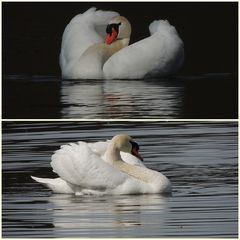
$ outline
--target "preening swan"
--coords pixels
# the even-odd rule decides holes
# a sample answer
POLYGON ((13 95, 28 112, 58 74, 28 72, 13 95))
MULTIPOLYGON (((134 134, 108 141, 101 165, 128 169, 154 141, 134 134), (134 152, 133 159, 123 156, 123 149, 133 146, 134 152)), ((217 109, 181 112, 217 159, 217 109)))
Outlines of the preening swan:
POLYGON ((136 43, 129 45, 131 30, 131 25, 127 19, 115 12, 98 10, 91 8, 85 12, 74 17, 67 26, 63 34, 60 58, 60 64, 63 78, 76 79, 101 79, 105 78, 110 79, 136 79, 148 77, 165 76, 174 73, 179 70, 183 63, 184 57, 184 50, 183 43, 174 27, 170 25, 167 20, 161 20, 153 21, 149 26, 150 36, 136 43))
POLYGON ((159 172, 149 169, 143 164, 142 160, 143 160, 139 153, 139 145, 130 137, 126 135, 115 135, 111 141, 93 143, 79 142, 75 144, 64 145, 53 154, 51 164, 53 171, 59 175, 59 178, 52 179, 32 177, 36 181, 43 184, 56 193, 71 193, 79 195, 88 194, 136 194, 159 193, 171 192, 171 184, 167 177, 159 172))

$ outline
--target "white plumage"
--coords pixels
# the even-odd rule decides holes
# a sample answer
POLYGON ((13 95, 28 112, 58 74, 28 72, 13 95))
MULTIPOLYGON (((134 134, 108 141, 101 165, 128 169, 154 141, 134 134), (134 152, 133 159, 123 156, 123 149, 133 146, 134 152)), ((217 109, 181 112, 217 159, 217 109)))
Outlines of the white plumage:
POLYGON ((54 192, 59 193, 78 194, 76 195, 89 194, 129 194, 156 193, 167 192, 171 191, 171 183, 164 175, 159 172, 149 169, 144 166, 144 163, 130 153, 133 152, 132 142, 131 138, 125 135, 116 135, 111 141, 92 143, 81 142, 64 145, 53 154, 51 164, 53 169, 59 176, 59 178, 53 179, 31 177, 36 181, 41 183, 49 188, 54 192))
MULTIPOLYGON (((104 43, 104 33, 108 23, 114 23, 114 18, 118 19, 118 13, 114 12, 100 10, 96 11, 96 8, 90 8, 88 11, 73 18, 66 28, 63 35, 60 59, 60 64, 63 78, 75 79, 79 78, 88 79, 100 79, 104 78, 111 79, 137 79, 141 78, 165 76, 177 72, 183 64, 184 56, 184 50, 183 43, 174 27, 170 25, 168 21, 160 20, 154 21, 149 25, 150 36, 127 47, 131 35, 125 38, 125 43, 123 38, 117 38, 116 41, 109 45, 104 43), (116 42, 122 43, 122 48, 113 51, 109 54, 108 49, 113 49, 116 42), (92 45, 94 50, 88 51, 92 45)), ((130 31, 128 26, 120 26, 118 35, 126 31, 130 31)))

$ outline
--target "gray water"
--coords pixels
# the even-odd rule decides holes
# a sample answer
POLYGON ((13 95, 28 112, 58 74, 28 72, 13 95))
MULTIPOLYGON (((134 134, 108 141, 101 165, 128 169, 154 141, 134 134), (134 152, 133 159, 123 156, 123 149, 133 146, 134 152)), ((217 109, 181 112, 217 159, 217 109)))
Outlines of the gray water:
POLYGON ((48 122, 3 122, 2 160, 3 178, 2 213, 2 237, 145 237, 237 237, 238 231, 238 182, 237 173, 238 169, 237 154, 237 123, 166 122, 160 123, 138 122, 48 122), (140 145, 140 152, 144 159, 147 167, 160 171, 172 181, 173 191, 171 195, 154 194, 150 195, 94 196, 79 196, 55 194, 32 180, 29 176, 51 177, 55 176, 50 167, 51 154, 63 144, 83 140, 91 142, 107 139, 118 133, 127 133, 133 136, 140 145))
POLYGON ((10 119, 74 119, 78 118, 91 119, 134 119, 152 118, 171 119, 175 118, 180 119, 237 119, 238 115, 238 97, 237 88, 238 80, 236 74, 229 74, 215 73, 210 74, 191 76, 178 76, 159 79, 113 80, 66 80, 53 76, 39 76, 11 75, 3 76, 3 119, 10 119))

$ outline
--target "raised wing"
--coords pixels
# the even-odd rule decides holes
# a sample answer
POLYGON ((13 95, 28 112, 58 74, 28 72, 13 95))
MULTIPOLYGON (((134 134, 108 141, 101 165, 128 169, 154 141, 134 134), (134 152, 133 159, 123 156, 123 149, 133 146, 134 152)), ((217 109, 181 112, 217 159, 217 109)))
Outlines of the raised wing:
POLYGON ((106 141, 100 141, 93 143, 88 143, 88 145, 91 149, 91 150, 97 154, 101 157, 103 158, 104 155, 107 149, 107 147, 110 141, 108 140, 106 141))
POLYGON ((104 66, 104 76, 109 79, 117 78, 122 79, 126 78, 137 79, 146 77, 163 76, 174 73, 180 68, 183 62, 184 58, 184 48, 183 43, 174 27, 170 25, 168 21, 161 20, 155 21, 150 24, 149 28, 151 36, 122 49, 111 57, 107 61, 104 66))
POLYGON ((127 179, 127 175, 121 172, 107 163, 102 160, 99 155, 95 153, 89 148, 87 143, 83 142, 78 142, 78 144, 73 144, 65 145, 61 146, 61 149, 57 150, 52 157, 51 165, 54 171, 64 180, 74 185, 79 186, 83 188, 93 189, 97 190, 112 189, 122 184, 127 179))

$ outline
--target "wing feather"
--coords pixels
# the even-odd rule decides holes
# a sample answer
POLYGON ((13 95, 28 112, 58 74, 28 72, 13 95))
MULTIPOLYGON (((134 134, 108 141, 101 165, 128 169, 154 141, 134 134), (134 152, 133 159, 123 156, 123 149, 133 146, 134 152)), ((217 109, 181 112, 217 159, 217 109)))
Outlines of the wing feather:
POLYGON ((58 150, 55 153, 52 157, 51 165, 55 172, 64 180, 74 185, 80 186, 84 188, 101 190, 102 189, 111 189, 116 187, 122 184, 127 179, 127 175, 121 172, 117 169, 102 160, 99 155, 93 152, 89 147, 87 143, 83 142, 79 142, 76 144, 64 145, 58 150))

